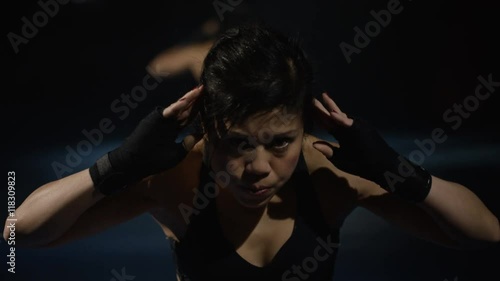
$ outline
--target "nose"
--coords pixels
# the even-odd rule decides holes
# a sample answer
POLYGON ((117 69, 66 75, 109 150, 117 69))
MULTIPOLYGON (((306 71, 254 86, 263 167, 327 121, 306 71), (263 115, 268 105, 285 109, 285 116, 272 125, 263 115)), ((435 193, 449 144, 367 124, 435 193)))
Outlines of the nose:
POLYGON ((262 146, 260 146, 255 148, 253 152, 249 157, 246 162, 245 169, 248 174, 255 177, 265 177, 271 172, 271 168, 269 162, 269 158, 268 154, 262 146))

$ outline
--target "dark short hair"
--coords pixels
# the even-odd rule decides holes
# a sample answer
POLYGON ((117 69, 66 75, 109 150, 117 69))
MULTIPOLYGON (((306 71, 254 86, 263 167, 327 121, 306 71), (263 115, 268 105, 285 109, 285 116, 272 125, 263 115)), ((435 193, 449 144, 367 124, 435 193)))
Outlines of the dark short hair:
POLYGON ((253 24, 228 29, 219 36, 204 60, 200 83, 205 86, 199 102, 200 122, 204 132, 210 137, 224 136, 227 131, 224 121, 229 121, 231 126, 242 124, 251 115, 268 112, 279 107, 288 113, 299 114, 302 118, 305 132, 310 132, 312 128, 311 110, 312 106, 312 68, 299 44, 298 40, 284 35, 261 24, 253 24))

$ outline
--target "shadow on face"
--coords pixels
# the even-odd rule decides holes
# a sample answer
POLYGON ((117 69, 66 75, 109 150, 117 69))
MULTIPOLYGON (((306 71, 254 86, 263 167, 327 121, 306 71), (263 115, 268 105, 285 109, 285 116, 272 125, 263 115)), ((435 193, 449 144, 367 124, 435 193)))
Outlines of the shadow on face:
POLYGON ((218 174, 225 173, 228 180, 223 182, 216 177, 216 182, 224 192, 229 191, 237 202, 248 208, 261 208, 274 199, 280 200, 274 196, 291 177, 297 165, 302 148, 302 142, 304 134, 303 124, 300 114, 285 114, 280 108, 269 112, 252 115, 242 125, 234 125, 226 124, 227 134, 219 139, 217 144, 208 144, 208 160, 213 171, 218 174))

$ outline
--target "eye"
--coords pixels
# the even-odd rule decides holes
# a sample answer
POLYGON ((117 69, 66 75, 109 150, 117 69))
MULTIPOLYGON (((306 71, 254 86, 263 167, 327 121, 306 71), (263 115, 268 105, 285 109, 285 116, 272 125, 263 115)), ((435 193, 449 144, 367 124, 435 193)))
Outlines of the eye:
POLYGON ((253 149, 253 145, 252 147, 244 138, 231 137, 227 139, 227 142, 230 148, 236 150, 249 150, 253 149))
POLYGON ((285 150, 293 140, 292 138, 279 138, 281 139, 276 139, 273 143, 273 148, 277 150, 285 150))

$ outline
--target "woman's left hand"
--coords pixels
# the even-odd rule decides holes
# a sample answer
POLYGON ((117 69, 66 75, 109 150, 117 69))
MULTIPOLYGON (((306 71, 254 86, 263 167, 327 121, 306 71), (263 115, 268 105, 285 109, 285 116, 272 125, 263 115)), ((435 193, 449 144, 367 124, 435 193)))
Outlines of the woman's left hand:
POLYGON ((369 180, 375 182, 383 188, 411 202, 422 202, 428 194, 432 183, 431 175, 424 168, 413 163, 392 149, 377 131, 375 127, 365 120, 356 117, 352 119, 342 112, 332 99, 325 93, 322 94, 326 108, 319 100, 313 99, 315 110, 314 114, 327 131, 335 137, 339 142, 340 147, 335 147, 323 140, 314 142, 313 146, 328 158, 332 164, 342 170, 369 180))
POLYGON ((336 125, 341 126, 348 127, 352 126, 353 120, 346 115, 346 113, 343 113, 334 101, 330 98, 326 92, 322 94, 323 101, 326 105, 326 108, 320 101, 315 98, 313 100, 314 106, 316 109, 317 117, 319 117, 328 130, 333 129, 336 125))
MULTIPOLYGON (((353 123, 353 119, 348 117, 346 113, 342 112, 335 102, 330 98, 326 92, 322 94, 323 103, 315 98, 313 99, 314 111, 314 115, 316 119, 324 128, 326 130, 334 136, 336 131, 341 127, 351 127, 353 123), (322 104, 325 103, 326 107, 322 104)), ((321 152, 329 159, 333 154, 333 149, 329 145, 319 142, 314 144, 314 147, 321 152)))

